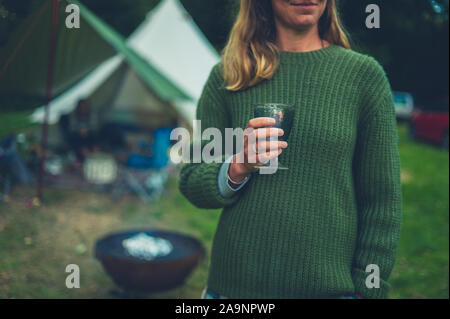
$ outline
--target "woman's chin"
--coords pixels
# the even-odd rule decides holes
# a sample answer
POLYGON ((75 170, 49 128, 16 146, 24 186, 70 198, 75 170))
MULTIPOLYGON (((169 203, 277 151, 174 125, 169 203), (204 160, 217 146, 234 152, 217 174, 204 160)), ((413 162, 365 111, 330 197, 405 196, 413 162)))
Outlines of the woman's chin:
POLYGON ((309 29, 317 24, 317 21, 312 17, 307 16, 303 16, 296 19, 291 23, 292 28, 300 30, 305 30, 309 29))
POLYGON ((304 31, 309 30, 316 25, 315 24, 315 23, 298 23, 294 25, 293 24, 292 29, 299 31, 304 31))

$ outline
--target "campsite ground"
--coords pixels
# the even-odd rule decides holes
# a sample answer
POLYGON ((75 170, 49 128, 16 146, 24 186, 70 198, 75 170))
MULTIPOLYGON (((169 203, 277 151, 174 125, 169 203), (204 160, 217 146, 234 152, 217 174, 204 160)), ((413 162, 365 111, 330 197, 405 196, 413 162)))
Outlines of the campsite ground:
MULTIPOLYGON (((93 256, 93 245, 98 237, 111 231, 145 226, 167 229, 175 229, 197 237, 202 241, 209 252, 220 213, 218 210, 200 210, 191 205, 178 191, 176 179, 171 179, 163 197, 154 205, 145 205, 132 196, 122 198, 119 202, 114 202, 109 194, 51 189, 46 191, 44 207, 26 208, 26 200, 33 196, 34 188, 15 188, 10 204, 0 203, 0 298, 116 298, 121 296, 116 287, 93 256), (71 263, 79 264, 81 272, 81 289, 67 289, 65 285, 65 266, 71 263)), ((402 168, 403 196, 403 224, 397 262, 391 277, 392 289, 391 298, 449 298, 449 267, 448 227, 449 154, 435 147, 408 140, 406 126, 402 124, 399 128, 401 142, 400 149, 402 168)), ((209 260, 205 258, 182 287, 166 292, 146 297, 159 298, 198 298, 206 281, 209 260)))

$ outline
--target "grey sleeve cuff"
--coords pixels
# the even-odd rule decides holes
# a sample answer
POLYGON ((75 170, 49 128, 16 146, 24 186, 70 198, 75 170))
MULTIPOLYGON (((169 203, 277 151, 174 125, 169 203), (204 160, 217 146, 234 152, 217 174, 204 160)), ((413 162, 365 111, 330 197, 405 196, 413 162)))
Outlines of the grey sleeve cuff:
POLYGON ((251 176, 251 175, 239 186, 237 188, 233 188, 229 185, 228 180, 227 174, 228 172, 229 166, 233 157, 234 156, 230 156, 221 166, 218 176, 218 185, 219 191, 221 196, 225 198, 230 198, 247 183, 251 176))

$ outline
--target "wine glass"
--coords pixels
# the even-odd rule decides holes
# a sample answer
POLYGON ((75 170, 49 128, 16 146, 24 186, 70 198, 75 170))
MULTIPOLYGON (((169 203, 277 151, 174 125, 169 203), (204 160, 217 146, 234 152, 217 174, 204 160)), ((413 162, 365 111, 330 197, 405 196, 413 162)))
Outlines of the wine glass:
MULTIPOLYGON (((276 122, 272 127, 280 128, 284 131, 284 135, 280 136, 278 140, 287 141, 290 133, 294 116, 294 106, 289 104, 277 103, 265 103, 254 105, 254 117, 267 117, 274 118, 276 122)), ((278 165, 278 169, 287 170, 288 168, 282 165, 278 165)), ((268 167, 270 166, 266 163, 264 166, 256 166, 257 168, 268 167)), ((267 138, 268 141, 273 140, 277 140, 276 138, 267 138)))

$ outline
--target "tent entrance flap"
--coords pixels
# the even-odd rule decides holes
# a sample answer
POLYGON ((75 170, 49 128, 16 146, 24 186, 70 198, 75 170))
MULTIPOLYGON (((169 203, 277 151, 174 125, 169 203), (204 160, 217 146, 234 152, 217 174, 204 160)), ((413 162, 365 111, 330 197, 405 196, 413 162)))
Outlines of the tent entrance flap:
POLYGON ((180 116, 173 107, 171 103, 163 101, 155 94, 150 90, 146 86, 140 79, 133 69, 128 68, 124 73, 119 90, 115 98, 108 107, 109 111, 105 113, 105 121, 112 122, 132 123, 141 127, 154 128, 162 126, 177 126, 178 120, 180 116))

